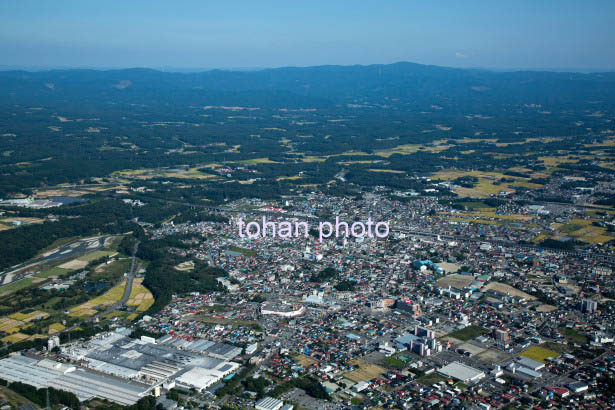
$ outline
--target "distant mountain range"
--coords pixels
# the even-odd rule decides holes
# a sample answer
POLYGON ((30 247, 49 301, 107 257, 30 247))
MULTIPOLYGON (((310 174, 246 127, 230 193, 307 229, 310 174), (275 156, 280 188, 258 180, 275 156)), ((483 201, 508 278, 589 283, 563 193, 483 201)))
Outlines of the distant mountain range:
POLYGON ((309 107, 353 104, 357 106, 381 105, 402 108, 415 109, 436 104, 466 104, 480 110, 494 104, 501 106, 524 104, 538 104, 576 106, 598 101, 610 106, 615 102, 615 72, 607 72, 586 74, 576 73, 533 71, 499 72, 484 70, 448 68, 403 62, 388 65, 322 66, 299 68, 281 68, 252 71, 233 71, 215 70, 197 73, 173 73, 148 69, 92 70, 10 71, 0 72, 0 103, 31 103, 33 98, 42 103, 64 101, 131 103, 145 104, 154 102, 196 104, 202 103, 309 107))

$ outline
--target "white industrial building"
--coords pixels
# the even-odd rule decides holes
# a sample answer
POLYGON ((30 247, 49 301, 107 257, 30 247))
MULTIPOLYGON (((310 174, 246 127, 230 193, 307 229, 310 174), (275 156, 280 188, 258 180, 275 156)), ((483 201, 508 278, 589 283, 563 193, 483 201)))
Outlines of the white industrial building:
POLYGON ((72 343, 61 347, 63 356, 76 362, 80 362, 80 366, 72 366, 46 359, 16 355, 0 361, 0 376, 11 382, 17 381, 40 388, 48 386, 72 392, 82 401, 97 397, 113 401, 123 405, 133 404, 152 390, 162 386, 176 385, 180 387, 202 390, 216 383, 238 369, 240 365, 229 360, 241 354, 242 349, 233 345, 204 340, 191 341, 166 336, 157 340, 147 337, 137 340, 126 337, 125 332, 106 332, 98 335, 91 340, 72 343))
POLYGON ((439 369, 438 372, 444 376, 458 380, 464 383, 473 383, 485 377, 485 373, 479 370, 459 362, 453 362, 439 369))
POLYGON ((195 367, 184 373, 175 380, 177 386, 180 387, 194 388, 201 391, 206 389, 234 371, 239 368, 239 364, 232 362, 228 362, 220 361, 212 367, 195 367))
POLYGON ((523 356, 522 356, 517 359, 517 363, 521 366, 528 368, 534 371, 537 371, 541 370, 545 368, 545 364, 523 356))
POLYGON ((519 374, 526 377, 533 379, 540 378, 542 375, 542 373, 538 372, 527 367, 521 365, 517 363, 510 363, 507 367, 507 368, 511 373, 515 374, 519 374))
POLYGON ((2 378, 10 382, 21 382, 39 388, 52 387, 58 389, 72 392, 82 401, 97 398, 110 400, 123 405, 131 405, 148 394, 152 387, 144 384, 119 380, 94 373, 89 371, 46 359, 42 360, 19 355, 16 355, 0 360, 0 374, 2 378))
POLYGON ((258 343, 254 343, 249 345, 245 348, 245 353, 248 355, 250 355, 256 352, 258 348, 258 343))

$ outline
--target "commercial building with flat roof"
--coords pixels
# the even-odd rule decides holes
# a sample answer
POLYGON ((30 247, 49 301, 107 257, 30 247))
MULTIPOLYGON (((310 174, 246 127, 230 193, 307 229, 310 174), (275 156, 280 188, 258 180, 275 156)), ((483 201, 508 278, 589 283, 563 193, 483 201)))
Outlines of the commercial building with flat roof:
POLYGON ((542 370, 545 366, 545 364, 526 357, 522 356, 517 359, 517 363, 521 366, 528 368, 534 371, 542 370))
POLYGON ((485 373, 479 370, 459 362, 453 362, 439 369, 438 372, 443 375, 460 381, 464 383, 472 383, 477 381, 485 377, 485 373))
POLYGON ((234 371, 239 367, 239 364, 231 362, 222 362, 216 366, 211 368, 195 367, 184 373, 175 380, 177 385, 196 389, 199 391, 206 389, 234 371))

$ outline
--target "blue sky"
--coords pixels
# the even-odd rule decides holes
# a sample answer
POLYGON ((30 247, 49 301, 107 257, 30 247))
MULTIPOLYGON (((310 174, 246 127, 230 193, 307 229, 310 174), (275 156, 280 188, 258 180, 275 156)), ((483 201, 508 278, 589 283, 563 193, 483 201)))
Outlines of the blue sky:
POLYGON ((302 66, 329 64, 368 64, 404 61, 458 67, 566 69, 615 69, 615 0, 491 0, 487 1, 389 0, 336 0, 282 1, 264 0, 232 1, 86 0, 3 0, 0 6, 0 67, 99 67, 208 68, 302 66))

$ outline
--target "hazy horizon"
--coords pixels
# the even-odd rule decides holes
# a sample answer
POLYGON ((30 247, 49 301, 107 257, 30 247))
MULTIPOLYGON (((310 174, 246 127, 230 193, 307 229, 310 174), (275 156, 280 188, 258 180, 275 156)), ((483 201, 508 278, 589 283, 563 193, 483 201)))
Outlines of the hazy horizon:
POLYGON ((467 67, 427 64, 411 61, 394 61, 396 62, 384 63, 358 64, 330 64, 308 65, 269 66, 239 67, 167 67, 145 66, 42 66, 0 65, 0 71, 20 71, 35 72, 59 70, 87 70, 106 71, 140 69, 149 69, 157 71, 172 73, 198 73, 218 70, 221 71, 235 71, 244 72, 270 70, 289 68, 307 68, 329 66, 347 67, 358 66, 388 65, 395 64, 406 63, 438 67, 468 70, 481 70, 499 72, 531 71, 542 72, 565 72, 587 74, 591 73, 614 72, 615 68, 597 68, 553 67, 511 67, 507 68, 489 67, 467 67))
POLYGON ((197 71, 218 68, 254 69, 295 66, 390 64, 399 61, 460 68, 482 68, 492 70, 609 71, 615 69, 615 2, 604 0, 581 2, 570 0, 520 1, 508 3, 479 0, 461 3, 453 1, 433 3, 393 0, 386 2, 317 1, 295 4, 273 0, 260 2, 235 1, 222 4, 190 0, 175 4, 157 0, 126 2, 110 1, 101 3, 61 0, 53 2, 25 1, 0 3, 0 13, 4 18, 0 31, 0 49, 4 67, 43 68, 117 68, 140 67, 197 71))

